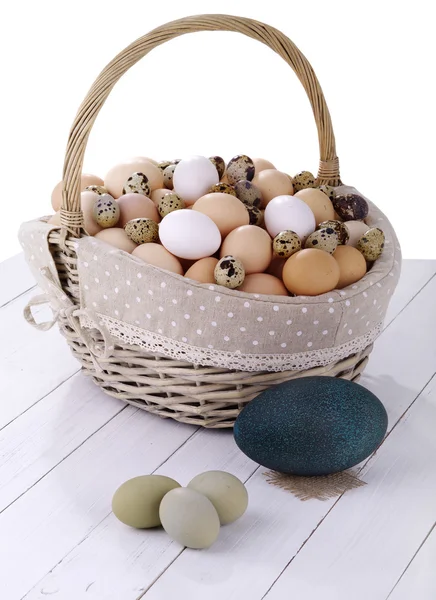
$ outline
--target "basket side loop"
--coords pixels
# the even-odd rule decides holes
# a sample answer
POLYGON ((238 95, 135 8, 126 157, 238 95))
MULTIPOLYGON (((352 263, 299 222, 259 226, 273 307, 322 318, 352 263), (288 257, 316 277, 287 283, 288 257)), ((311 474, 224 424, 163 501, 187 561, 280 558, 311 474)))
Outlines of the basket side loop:
POLYGON ((283 34, 271 26, 246 18, 227 15, 201 15, 188 17, 168 23, 155 29, 138 39, 116 56, 106 67, 96 79, 79 109, 69 135, 64 165, 63 176, 64 186, 62 194, 62 226, 76 236, 81 235, 82 220, 80 210, 80 178, 87 141, 95 119, 114 86, 124 73, 154 48, 172 39, 187 33, 203 31, 223 31, 238 32, 264 43, 282 57, 293 69, 304 88, 311 104, 318 132, 320 157, 321 161, 318 176, 318 182, 327 184, 340 185, 339 164, 336 154, 335 140, 329 111, 318 80, 309 62, 296 46, 283 34))

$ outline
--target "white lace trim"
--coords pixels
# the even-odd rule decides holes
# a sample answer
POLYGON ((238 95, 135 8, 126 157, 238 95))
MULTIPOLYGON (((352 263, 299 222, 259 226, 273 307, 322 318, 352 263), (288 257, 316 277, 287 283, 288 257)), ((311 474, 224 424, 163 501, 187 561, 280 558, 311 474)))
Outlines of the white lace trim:
MULTIPOLYGON (((378 323, 375 327, 365 334, 339 346, 335 347, 291 354, 243 354, 239 352, 229 352, 212 349, 201 348, 160 335, 123 322, 108 316, 97 313, 99 320, 99 325, 106 327, 112 337, 116 338, 126 345, 138 346, 149 352, 201 366, 210 366, 250 372, 261 371, 278 372, 288 370, 301 371, 337 362, 363 350, 375 341, 382 331, 382 322, 378 323)), ((99 328, 89 317, 81 317, 81 326, 88 328, 99 328)))

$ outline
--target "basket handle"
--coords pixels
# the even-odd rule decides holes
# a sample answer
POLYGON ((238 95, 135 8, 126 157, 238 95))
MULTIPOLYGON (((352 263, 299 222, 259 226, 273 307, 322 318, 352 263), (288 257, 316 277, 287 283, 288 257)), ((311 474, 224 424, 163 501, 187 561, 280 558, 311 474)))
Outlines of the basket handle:
POLYGON ((229 31, 242 33, 267 45, 284 59, 293 69, 304 88, 310 101, 318 130, 320 161, 318 175, 319 183, 336 185, 340 184, 338 159, 336 155, 335 140, 329 111, 318 80, 310 64, 297 47, 280 31, 268 25, 246 18, 227 15, 200 15, 179 19, 158 27, 134 42, 115 57, 98 76, 80 107, 70 132, 64 163, 61 217, 61 225, 74 236, 80 236, 83 225, 83 218, 80 206, 80 178, 87 141, 94 122, 99 112, 113 87, 125 72, 154 48, 174 38, 191 32, 208 31, 229 31))

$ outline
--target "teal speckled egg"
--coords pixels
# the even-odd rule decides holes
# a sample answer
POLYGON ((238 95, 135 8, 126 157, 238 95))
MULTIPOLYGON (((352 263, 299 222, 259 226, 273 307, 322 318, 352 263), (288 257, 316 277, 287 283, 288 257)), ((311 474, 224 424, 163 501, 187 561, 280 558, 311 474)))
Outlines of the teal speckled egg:
POLYGON ((261 465, 280 472, 304 476, 315 476, 331 474, 348 469, 364 460, 379 446, 387 430, 388 420, 386 410, 378 398, 364 387, 344 379, 330 377, 312 376, 292 380, 266 390, 249 403, 240 414, 234 425, 234 438, 240 449, 250 458, 261 465))

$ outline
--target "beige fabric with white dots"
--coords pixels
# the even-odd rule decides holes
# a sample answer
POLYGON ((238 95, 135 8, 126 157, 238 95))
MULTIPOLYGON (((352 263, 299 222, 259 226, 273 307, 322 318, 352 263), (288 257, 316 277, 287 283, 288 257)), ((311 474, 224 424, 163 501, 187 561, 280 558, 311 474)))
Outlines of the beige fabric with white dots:
MULTIPOLYGON (((215 285, 199 284, 159 269, 91 237, 86 237, 77 241, 78 267, 81 291, 81 307, 99 319, 97 324, 88 317, 82 317, 82 326, 105 328, 115 342, 119 340, 171 357, 197 364, 252 371, 302 370, 335 362, 363 349, 374 341, 380 332, 390 299, 398 281, 400 272, 401 252, 393 229, 386 217, 370 202, 370 215, 366 221, 369 226, 377 226, 384 230, 386 241, 384 253, 365 277, 353 286, 316 297, 259 296, 231 290, 215 285)), ((24 225, 20 233, 30 265, 53 268, 46 251, 35 248, 52 227, 42 223, 24 225), (36 228, 44 232, 36 235, 37 241, 33 245, 28 230, 36 228)), ((337 190, 357 192, 354 188, 342 187, 337 190)))

